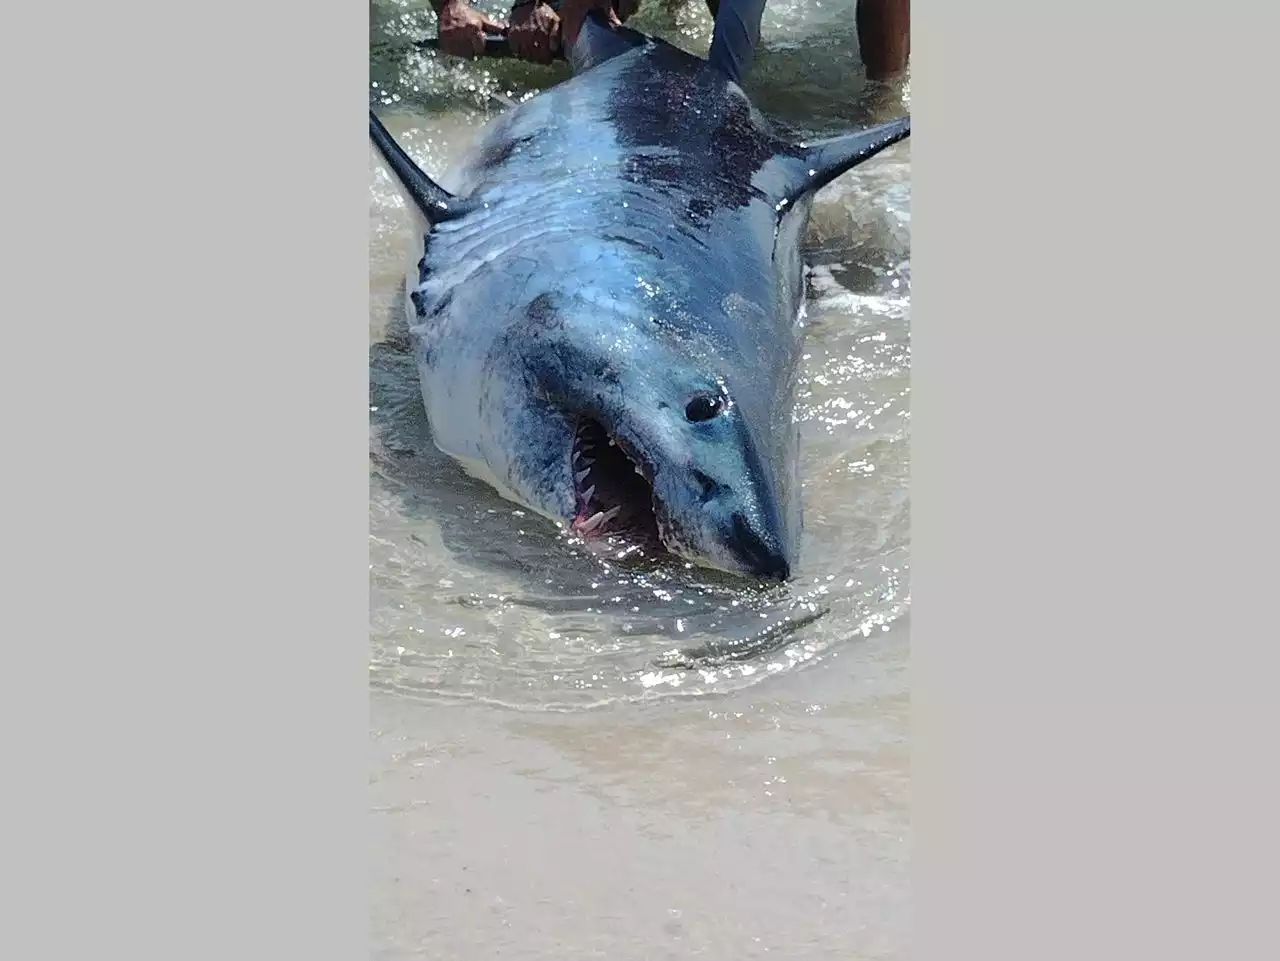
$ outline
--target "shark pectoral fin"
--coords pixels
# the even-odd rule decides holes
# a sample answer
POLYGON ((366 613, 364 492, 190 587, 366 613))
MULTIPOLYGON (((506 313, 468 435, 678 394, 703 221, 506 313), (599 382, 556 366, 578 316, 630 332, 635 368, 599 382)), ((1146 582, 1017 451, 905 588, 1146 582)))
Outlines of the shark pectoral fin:
POLYGON ((848 171, 910 135, 910 116, 857 132, 820 140, 804 146, 800 158, 796 162, 796 173, 785 196, 786 203, 793 203, 805 195, 814 193, 848 171))
POLYGON ((400 146, 386 129, 374 113, 370 110, 370 136, 387 164, 430 224, 435 224, 461 215, 473 208, 471 203, 450 193, 426 175, 400 146))

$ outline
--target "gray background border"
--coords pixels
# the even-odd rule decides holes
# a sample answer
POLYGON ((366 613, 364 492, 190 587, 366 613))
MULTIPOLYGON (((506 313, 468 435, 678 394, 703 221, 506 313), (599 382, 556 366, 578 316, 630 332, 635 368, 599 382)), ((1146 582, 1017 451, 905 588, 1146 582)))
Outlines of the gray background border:
POLYGON ((933 959, 1187 959, 1280 957, 1276 929, 1264 905, 1276 888, 1276 737, 1274 619, 1262 610, 1275 566, 1274 374, 1275 310, 1257 288, 1271 272, 1275 170, 1274 134, 1251 99, 1275 90, 1273 56, 1258 49, 1265 29, 1224 4, 1190 13, 1166 4, 933 3, 913 7, 913 894, 918 956, 933 959))
POLYGON ((9 438, 2 688, 5 739, 2 958, 350 960, 367 956, 368 559, 367 266, 369 175, 366 6, 291 2, 219 4, 29 5, 5 20, 5 280, 7 431, 9 438))

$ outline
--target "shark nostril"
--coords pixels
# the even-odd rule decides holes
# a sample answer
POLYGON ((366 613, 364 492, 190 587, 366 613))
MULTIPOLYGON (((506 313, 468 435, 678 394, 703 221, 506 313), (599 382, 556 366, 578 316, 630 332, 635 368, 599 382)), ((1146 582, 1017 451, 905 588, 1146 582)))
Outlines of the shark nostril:
POLYGON ((713 479, 706 474, 700 471, 695 469, 692 473, 693 480, 701 487, 700 502, 704 504, 711 500, 716 495, 720 485, 713 479))

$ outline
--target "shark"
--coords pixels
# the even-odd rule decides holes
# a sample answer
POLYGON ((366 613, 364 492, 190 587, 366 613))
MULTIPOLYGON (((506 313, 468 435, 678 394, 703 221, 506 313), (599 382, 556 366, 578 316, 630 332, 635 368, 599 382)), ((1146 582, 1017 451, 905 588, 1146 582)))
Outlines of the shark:
POLYGON ((790 137, 756 108, 729 69, 593 14, 564 50, 571 76, 492 119, 442 185, 422 171, 370 109, 370 138, 420 216, 423 244, 417 272, 407 280, 409 338, 434 444, 504 497, 587 539, 618 537, 643 541, 698 567, 769 580, 787 580, 797 561, 803 517, 795 401, 803 337, 804 273, 801 244, 816 191, 910 135, 910 117, 810 142, 790 137))

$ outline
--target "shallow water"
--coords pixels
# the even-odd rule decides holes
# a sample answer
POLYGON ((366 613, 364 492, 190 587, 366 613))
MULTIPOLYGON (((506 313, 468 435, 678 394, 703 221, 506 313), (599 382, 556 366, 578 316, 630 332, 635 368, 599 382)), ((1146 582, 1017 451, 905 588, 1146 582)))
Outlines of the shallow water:
MULTIPOLYGON (((638 568, 581 550, 550 526, 466 476, 431 445, 412 364, 402 349, 404 276, 421 252, 397 188, 371 151, 371 683, 374 693, 374 789, 382 849, 375 866, 375 937, 381 957, 480 957, 502 952, 523 957, 582 956, 596 947, 608 957, 905 956, 907 609, 909 605, 909 144, 901 144, 824 190, 815 206, 808 259, 814 267, 801 395, 805 528, 796 578, 784 588, 744 585, 671 563, 638 568)), ((388 127, 430 174, 442 176, 505 97, 519 99, 563 74, 506 61, 465 64, 413 51, 406 41, 434 33, 434 18, 416 4, 373 6, 372 99, 388 127)), ((910 90, 863 85, 851 3, 793 2, 771 5, 750 92, 760 107, 806 136, 888 119, 905 111, 910 90)), ((669 11, 652 3, 631 24, 705 54, 711 24, 702 5, 669 11)))

